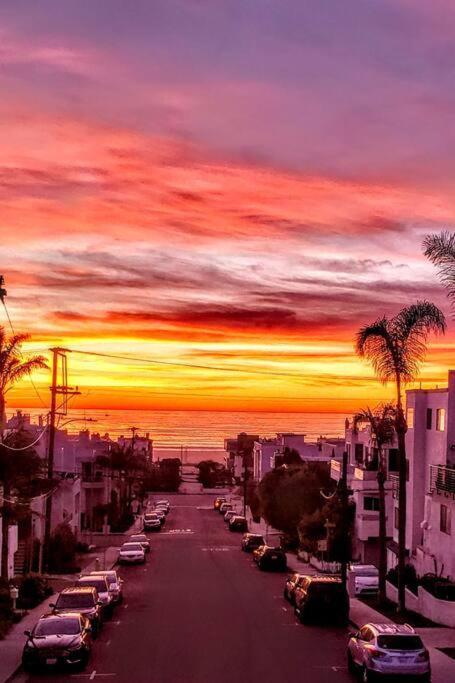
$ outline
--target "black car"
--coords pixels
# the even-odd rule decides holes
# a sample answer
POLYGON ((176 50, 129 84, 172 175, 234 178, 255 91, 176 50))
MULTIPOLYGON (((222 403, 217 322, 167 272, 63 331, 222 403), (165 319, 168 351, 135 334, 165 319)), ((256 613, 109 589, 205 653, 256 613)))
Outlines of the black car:
POLYGON ((284 598, 294 605, 295 598, 295 594, 296 588, 302 584, 306 577, 307 576, 297 573, 292 573, 286 580, 284 590, 284 598))
POLYGON ((229 521, 229 530, 232 532, 243 532, 247 531, 248 527, 247 519, 242 516, 233 516, 229 521))
POLYGON ((253 559, 261 570, 270 570, 285 571, 287 567, 287 561, 286 554, 282 548, 263 545, 253 551, 253 559))
POLYGON ((102 623, 102 605, 95 587, 78 587, 71 587, 63 589, 59 595, 55 604, 51 603, 49 606, 53 609, 53 614, 62 615, 69 613, 78 612, 88 619, 92 628, 92 636, 96 638, 99 633, 102 623))
POLYGON ((322 621, 331 623, 344 624, 348 623, 349 613, 349 596, 340 578, 331 576, 307 576, 295 590, 295 612, 297 616, 302 623, 309 621, 322 621))
POLYGON ((89 660, 92 646, 92 630, 89 620, 83 615, 77 612, 69 612, 63 615, 47 614, 41 617, 32 630, 24 632, 27 637, 22 656, 22 665, 27 672, 46 666, 56 665, 73 667, 81 670, 85 668, 89 660))
POLYGON ((250 533, 246 533, 243 537, 241 543, 241 547, 244 552, 250 553, 260 546, 265 545, 265 541, 262 535, 258 534, 250 533))

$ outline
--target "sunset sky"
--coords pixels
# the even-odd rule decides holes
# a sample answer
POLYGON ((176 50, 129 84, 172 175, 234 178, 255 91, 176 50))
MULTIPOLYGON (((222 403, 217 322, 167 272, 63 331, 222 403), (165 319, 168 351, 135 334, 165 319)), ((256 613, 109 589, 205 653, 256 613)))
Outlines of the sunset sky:
MULTIPOLYGON (((423 235, 455 226, 455 44, 455 3, 447 0, 106 0, 6 0, 0 4, 0 233, 0 271, 6 277, 9 311, 16 329, 32 333, 31 351, 57 345, 171 362, 229 368, 233 372, 71 355, 71 380, 84 392, 76 405, 90 407, 347 411, 378 400, 392 391, 377 384, 371 369, 354 356, 353 335, 361 325, 421 298, 431 299, 450 314, 445 294, 421 249, 423 235)), ((443 383, 455 356, 454 326, 444 338, 435 338, 421 377, 425 387, 443 383)), ((39 406, 33 387, 25 380, 10 397, 9 406, 39 406)), ((48 401, 49 373, 35 376, 39 392, 48 401)))

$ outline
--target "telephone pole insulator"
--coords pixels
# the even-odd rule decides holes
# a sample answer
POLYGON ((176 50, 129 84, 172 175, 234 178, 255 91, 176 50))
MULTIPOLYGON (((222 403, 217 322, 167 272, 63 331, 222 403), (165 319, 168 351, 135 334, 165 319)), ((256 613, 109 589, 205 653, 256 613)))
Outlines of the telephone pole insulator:
POLYGON ((7 292, 5 288, 4 289, 5 281, 3 275, 0 275, 0 300, 4 305, 4 300, 7 295, 7 292))

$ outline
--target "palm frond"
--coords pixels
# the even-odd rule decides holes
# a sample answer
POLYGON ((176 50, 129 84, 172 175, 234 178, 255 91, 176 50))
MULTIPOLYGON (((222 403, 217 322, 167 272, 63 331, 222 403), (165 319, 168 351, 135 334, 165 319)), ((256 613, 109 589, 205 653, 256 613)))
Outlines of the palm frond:
POLYGON ((441 281, 447 289, 449 298, 454 300, 455 296, 455 233, 451 233, 447 231, 444 231, 439 234, 435 234, 427 235, 423 242, 424 255, 437 267, 439 277, 441 281))
POLYGON ((374 370, 380 381, 384 384, 395 378, 395 372, 397 351, 395 347, 395 341, 391 333, 390 326, 390 321, 385 317, 377 319, 373 324, 362 327, 357 334, 356 339, 356 350, 359 356, 364 358, 372 364, 374 370))

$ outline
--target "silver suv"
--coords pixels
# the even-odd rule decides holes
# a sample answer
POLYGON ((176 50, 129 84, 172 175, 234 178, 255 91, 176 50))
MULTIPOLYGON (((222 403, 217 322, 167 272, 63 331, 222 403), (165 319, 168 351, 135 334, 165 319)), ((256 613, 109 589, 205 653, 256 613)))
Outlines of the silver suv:
POLYGON ((360 671, 363 683, 368 683, 384 675, 393 676, 393 680, 397 680, 397 677, 406 676, 414 677, 426 683, 431 680, 431 674, 429 654, 420 637, 411 626, 407 625, 368 623, 357 632, 352 634, 348 644, 347 656, 348 670, 354 674, 360 671))

